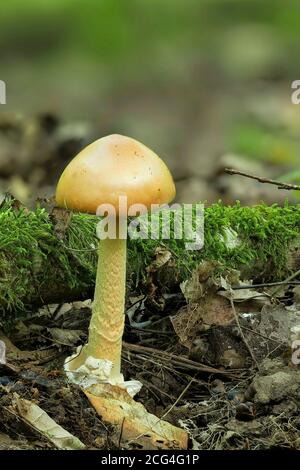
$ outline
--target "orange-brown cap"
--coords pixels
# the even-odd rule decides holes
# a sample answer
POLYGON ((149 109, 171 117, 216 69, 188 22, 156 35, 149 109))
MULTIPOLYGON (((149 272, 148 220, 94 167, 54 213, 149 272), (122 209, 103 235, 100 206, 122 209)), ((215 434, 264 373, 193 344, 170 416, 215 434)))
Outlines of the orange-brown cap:
POLYGON ((83 149, 66 167, 59 180, 56 191, 56 201, 59 206, 82 212, 96 213, 99 204, 113 204, 118 214, 119 196, 127 196, 127 203, 128 207, 133 204, 143 204, 149 209, 152 204, 163 204, 171 202, 175 196, 175 186, 171 175, 166 165, 153 151, 134 139, 124 136, 115 134, 100 138, 83 149))

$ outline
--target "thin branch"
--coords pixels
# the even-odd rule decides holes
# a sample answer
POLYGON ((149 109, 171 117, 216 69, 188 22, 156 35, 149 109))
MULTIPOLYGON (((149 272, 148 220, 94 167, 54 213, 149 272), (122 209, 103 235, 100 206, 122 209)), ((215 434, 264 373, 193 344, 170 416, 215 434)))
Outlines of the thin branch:
MULTIPOLYGON (((237 290, 250 289, 268 287, 272 287, 286 285, 299 285, 300 283, 300 281, 290 281, 292 282, 286 281, 277 281, 279 282, 275 282, 256 284, 245 285, 231 286, 232 291, 233 290, 237 290)), ((225 289, 223 288, 218 289, 221 291, 225 289)))
POLYGON ((124 425, 125 420, 125 416, 122 421, 122 423, 120 433, 118 445, 118 449, 120 450, 121 446, 121 442, 122 438, 124 425))
POLYGON ((165 363, 180 367, 208 373, 213 374, 220 374, 228 376, 234 376, 233 371, 228 371, 219 369, 197 362, 191 360, 183 356, 180 356, 153 348, 129 343, 123 342, 123 354, 127 352, 135 352, 144 355, 152 357, 158 357, 162 359, 165 363))
MULTIPOLYGON (((300 270, 297 271, 291 275, 286 279, 285 280, 284 282, 289 283, 291 283, 291 281, 300 275, 300 270)), ((276 294, 280 291, 280 287, 279 287, 275 289, 274 289, 272 293, 272 296, 276 296, 274 295, 276 294)))
MULTIPOLYGON (((156 427, 174 408, 188 390, 194 381, 193 377, 175 401, 171 406, 158 420, 155 424, 156 427)), ((141 433, 133 439, 129 441, 129 444, 145 436, 145 433, 141 433)), ((152 430, 155 432, 153 429, 152 430)))
POLYGON ((178 397, 168 410, 161 416, 160 421, 167 417, 167 416, 174 408, 179 402, 188 390, 192 384, 194 380, 193 377, 191 380, 180 394, 178 397))
POLYGON ((241 326, 239 321, 238 314, 237 314, 233 300, 232 296, 230 299, 230 301, 231 307, 234 314, 235 320, 241 336, 244 342, 244 343, 248 350, 252 358, 252 359, 256 366, 259 371, 260 369, 260 368, 255 356, 244 334, 241 326))
POLYGON ((225 168, 225 172, 232 175, 238 175, 242 176, 259 181, 261 183, 265 183, 274 185, 278 187, 278 189, 291 190, 300 190, 300 186, 298 185, 291 184, 285 183, 259 176, 246 173, 238 170, 225 168))

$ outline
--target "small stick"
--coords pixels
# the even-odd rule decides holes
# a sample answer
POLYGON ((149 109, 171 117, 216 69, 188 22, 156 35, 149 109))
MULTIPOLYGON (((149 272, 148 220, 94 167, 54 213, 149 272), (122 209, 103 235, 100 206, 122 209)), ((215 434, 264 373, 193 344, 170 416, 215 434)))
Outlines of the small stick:
MULTIPOLYGON (((286 279, 285 282, 290 283, 292 283, 289 281, 291 281, 300 275, 300 270, 298 270, 286 279)), ((280 287, 275 289, 274 289, 272 293, 272 297, 273 296, 279 292, 280 291, 280 287)))
POLYGON ((237 312, 236 311, 233 300, 232 296, 230 299, 230 301, 231 307, 234 314, 235 320, 241 336, 244 342, 244 343, 248 350, 252 358, 252 359, 256 366, 259 371, 260 369, 260 368, 255 356, 248 342, 247 341, 245 336, 242 330, 242 328, 239 321, 237 312))
POLYGON ((184 395, 188 390, 192 384, 194 380, 193 377, 184 389, 180 394, 175 401, 167 411, 163 414, 159 420, 160 421, 167 417, 167 416, 174 408, 182 398, 184 395))
MULTIPOLYGON (((285 285, 299 285, 300 283, 300 281, 290 281, 292 282, 286 281, 277 281, 279 282, 274 282, 258 284, 242 285, 235 286, 231 286, 232 291, 233 290, 237 290, 250 289, 256 288, 271 287, 285 285)), ((221 290, 225 290, 222 288, 218 289, 221 290)))
POLYGON ((222 370, 200 363, 191 360, 187 358, 182 356, 178 356, 174 354, 159 350, 158 349, 134 344, 123 342, 123 346, 124 350, 136 352, 142 354, 148 354, 152 356, 152 357, 156 356, 161 358, 173 364, 179 365, 196 370, 213 374, 232 375, 229 371, 222 370))
POLYGON ((119 451, 121 447, 121 442, 122 438, 124 425, 125 420, 125 416, 122 421, 121 429, 119 439, 118 446, 119 451))
POLYGON ((242 176, 259 181, 261 183, 266 183, 274 185, 278 187, 278 189, 291 190, 300 190, 300 186, 298 185, 290 184, 281 182, 263 177, 258 176, 246 173, 238 170, 225 168, 225 172, 232 175, 238 175, 242 176))
MULTIPOLYGON (((156 426, 168 415, 181 399, 190 387, 194 381, 193 377, 184 389, 180 394, 179 396, 171 406, 158 420, 155 424, 156 426)), ((133 439, 129 441, 129 444, 145 436, 145 433, 143 433, 137 436, 133 439)))

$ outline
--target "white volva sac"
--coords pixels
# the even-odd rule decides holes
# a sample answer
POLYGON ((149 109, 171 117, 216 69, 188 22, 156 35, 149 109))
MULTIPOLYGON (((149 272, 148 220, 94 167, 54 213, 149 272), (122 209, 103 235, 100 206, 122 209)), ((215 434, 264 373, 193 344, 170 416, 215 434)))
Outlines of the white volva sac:
POLYGON ((89 356, 79 368, 75 370, 70 370, 69 365, 72 360, 80 353, 81 347, 79 347, 76 352, 76 353, 69 357, 65 361, 64 368, 67 376, 70 381, 78 385, 84 389, 87 389, 93 385, 106 383, 110 383, 111 385, 115 385, 126 390, 131 397, 133 397, 142 389, 142 384, 136 380, 124 381, 123 374, 120 374, 118 378, 111 378, 112 362, 107 360, 99 359, 89 356))

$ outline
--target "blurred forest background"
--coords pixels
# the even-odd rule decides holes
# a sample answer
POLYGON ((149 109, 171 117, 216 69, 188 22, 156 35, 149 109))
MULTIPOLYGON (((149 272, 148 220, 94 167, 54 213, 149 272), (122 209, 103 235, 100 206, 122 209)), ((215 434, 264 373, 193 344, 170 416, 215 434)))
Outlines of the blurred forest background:
POLYGON ((209 203, 221 198, 228 204, 239 198, 245 205, 262 201, 283 203, 286 197, 293 201, 298 201, 297 195, 239 177, 224 174, 224 166, 300 184, 300 107, 291 103, 291 82, 300 78, 300 44, 299 23, 300 3, 296 0, 84 0, 11 0, 1 4, 0 29, 1 59, 1 78, 7 84, 7 105, 0 105, 0 192, 9 191, 28 205, 36 196, 51 196, 58 176, 66 164, 82 146, 99 137, 115 132, 132 136, 155 150, 169 165, 175 177, 180 202, 205 200, 209 203))

